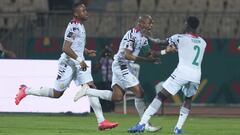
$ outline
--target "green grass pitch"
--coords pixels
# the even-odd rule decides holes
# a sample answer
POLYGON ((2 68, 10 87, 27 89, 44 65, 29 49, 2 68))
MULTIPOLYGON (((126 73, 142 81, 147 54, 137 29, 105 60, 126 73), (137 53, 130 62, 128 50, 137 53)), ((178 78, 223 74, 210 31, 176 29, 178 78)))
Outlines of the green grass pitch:
MULTIPOLYGON (((103 134, 110 135, 130 135, 130 133, 127 133, 127 129, 132 126, 139 121, 139 117, 136 115, 127 115, 111 113, 106 113, 105 117, 110 120, 119 122, 120 124, 117 128, 110 130, 102 131, 98 131, 96 121, 94 114, 90 114, 85 116, 74 115, 54 114, 12 114, 0 113, 0 135, 99 135, 103 134)), ((220 118, 222 117, 214 118, 204 117, 190 116, 186 122, 183 128, 184 134, 189 135, 240 135, 240 118, 220 118)), ((151 123, 155 125, 160 125, 164 128, 158 132, 154 133, 150 133, 146 132, 141 134, 153 134, 169 135, 173 134, 172 130, 177 120, 177 116, 155 116, 151 118, 151 123)))

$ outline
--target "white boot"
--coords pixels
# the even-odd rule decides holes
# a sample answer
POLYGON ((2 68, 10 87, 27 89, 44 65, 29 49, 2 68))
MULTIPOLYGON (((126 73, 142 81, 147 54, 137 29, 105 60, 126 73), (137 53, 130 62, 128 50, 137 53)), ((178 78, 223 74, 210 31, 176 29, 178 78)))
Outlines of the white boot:
POLYGON ((151 132, 155 132, 159 131, 162 127, 156 126, 158 127, 152 126, 152 125, 148 123, 147 125, 146 123, 145 129, 146 131, 151 132))

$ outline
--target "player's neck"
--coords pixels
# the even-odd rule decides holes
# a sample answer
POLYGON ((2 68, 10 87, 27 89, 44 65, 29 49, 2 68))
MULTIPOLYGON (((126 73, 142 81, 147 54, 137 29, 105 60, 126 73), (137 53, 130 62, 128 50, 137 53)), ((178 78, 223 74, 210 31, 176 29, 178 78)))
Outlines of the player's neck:
POLYGON ((72 22, 78 23, 82 24, 83 21, 81 19, 74 17, 73 16, 72 22))
POLYGON ((191 36, 196 38, 200 36, 195 32, 191 31, 187 31, 189 32, 185 32, 185 34, 191 35, 191 36))
POLYGON ((133 28, 137 31, 135 32, 137 32, 141 31, 141 27, 138 25, 133 28))

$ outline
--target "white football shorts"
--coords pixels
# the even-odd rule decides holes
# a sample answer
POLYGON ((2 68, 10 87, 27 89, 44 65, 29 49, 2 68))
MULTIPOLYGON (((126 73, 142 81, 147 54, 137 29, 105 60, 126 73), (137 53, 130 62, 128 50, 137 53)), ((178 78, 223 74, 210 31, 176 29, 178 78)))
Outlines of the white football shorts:
POLYGON ((163 84, 163 88, 165 88, 170 94, 174 95, 180 90, 182 90, 183 94, 187 97, 191 97, 195 95, 199 86, 199 84, 198 83, 189 81, 179 77, 179 76, 172 74, 171 75, 163 84))
POLYGON ((93 81, 93 79, 91 73, 91 68, 87 68, 87 70, 85 71, 81 71, 79 65, 76 65, 71 61, 70 60, 66 62, 60 62, 58 65, 58 73, 57 77, 55 81, 55 86, 54 88, 58 91, 65 91, 69 86, 73 79, 76 85, 77 86, 93 81))
POLYGON ((121 65, 116 61, 115 60, 112 64, 112 70, 113 74, 112 79, 112 86, 111 84, 112 88, 115 84, 118 84, 122 89, 127 90, 127 88, 129 88, 135 86, 139 84, 139 80, 135 77, 136 76, 132 74, 127 67, 127 65, 121 65))

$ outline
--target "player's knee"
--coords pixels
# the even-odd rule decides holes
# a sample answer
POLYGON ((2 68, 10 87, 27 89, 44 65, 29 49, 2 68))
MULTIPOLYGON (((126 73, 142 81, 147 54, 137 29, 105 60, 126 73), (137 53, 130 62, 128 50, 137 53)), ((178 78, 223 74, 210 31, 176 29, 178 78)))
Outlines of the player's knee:
POLYGON ((186 102, 187 101, 191 101, 192 100, 192 96, 190 97, 185 97, 186 102))
POLYGON ((192 97, 185 97, 185 99, 183 103, 183 107, 188 108, 190 111, 191 107, 192 97))
POLYGON ((123 97, 125 93, 121 88, 120 86, 116 85, 114 85, 113 88, 112 101, 119 102, 117 101, 122 101, 123 99, 123 97))
POLYGON ((63 94, 63 92, 54 91, 53 98, 60 98, 63 94))
POLYGON ((185 97, 184 102, 184 103, 189 104, 191 104, 192 100, 192 97, 185 97))
POLYGON ((166 97, 161 91, 159 93, 158 91, 157 97, 159 100, 163 102, 163 101, 167 99, 167 95, 166 97))
POLYGON ((117 95, 119 96, 116 95, 114 96, 112 96, 112 101, 118 102, 123 100, 123 95, 117 95))
POLYGON ((139 92, 135 93, 135 96, 138 98, 143 98, 144 97, 144 93, 142 92, 139 92))
POLYGON ((97 87, 96 88, 95 84, 88 84, 90 88, 96 89, 97 87))
POLYGON ((133 87, 131 88, 133 89, 131 89, 134 94, 137 98, 143 98, 144 97, 144 93, 140 85, 139 86, 133 87))

